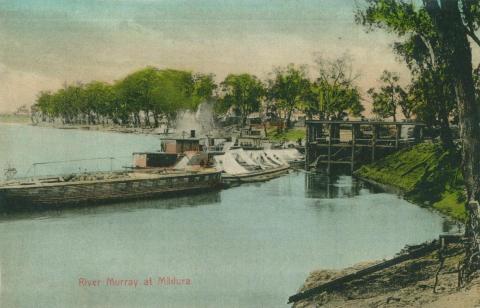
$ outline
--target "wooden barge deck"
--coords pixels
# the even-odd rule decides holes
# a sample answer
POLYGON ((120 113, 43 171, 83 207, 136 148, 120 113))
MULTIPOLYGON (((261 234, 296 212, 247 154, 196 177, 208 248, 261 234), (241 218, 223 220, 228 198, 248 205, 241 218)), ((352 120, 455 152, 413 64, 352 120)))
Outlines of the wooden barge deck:
POLYGON ((53 207, 63 205, 71 206, 85 204, 93 204, 161 197, 168 194, 177 194, 187 192, 213 190, 222 188, 220 172, 214 170, 210 171, 186 172, 157 173, 145 172, 129 172, 126 176, 111 179, 97 180, 45 182, 28 181, 8 184, 0 186, 0 203, 8 209, 13 209, 25 207, 53 207))

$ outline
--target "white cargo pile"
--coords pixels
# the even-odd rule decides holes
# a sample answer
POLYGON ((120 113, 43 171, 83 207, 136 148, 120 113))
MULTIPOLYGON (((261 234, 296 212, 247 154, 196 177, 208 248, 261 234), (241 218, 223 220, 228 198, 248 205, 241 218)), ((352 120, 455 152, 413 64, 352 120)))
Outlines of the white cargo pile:
POLYGON ((255 150, 234 149, 228 151, 223 155, 218 155, 214 157, 215 165, 217 169, 233 175, 249 173, 253 170, 266 170, 283 166, 288 166, 290 162, 301 160, 303 159, 303 155, 295 149, 255 150))
POLYGON ((214 156, 215 166, 219 171, 223 171, 227 173, 232 175, 248 173, 248 170, 239 164, 235 157, 234 157, 232 153, 228 152, 224 153, 226 154, 214 156))

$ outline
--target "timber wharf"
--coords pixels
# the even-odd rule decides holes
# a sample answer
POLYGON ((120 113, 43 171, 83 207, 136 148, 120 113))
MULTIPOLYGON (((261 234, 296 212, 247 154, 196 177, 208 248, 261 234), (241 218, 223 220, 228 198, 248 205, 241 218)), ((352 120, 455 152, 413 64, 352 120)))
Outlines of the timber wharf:
POLYGON ((305 167, 307 171, 313 169, 318 170, 325 169, 327 173, 330 173, 333 165, 341 164, 350 166, 352 173, 358 164, 365 162, 372 162, 391 152, 419 143, 424 139, 423 130, 426 124, 419 122, 399 122, 377 121, 353 121, 331 120, 308 120, 306 123, 306 134, 305 167))

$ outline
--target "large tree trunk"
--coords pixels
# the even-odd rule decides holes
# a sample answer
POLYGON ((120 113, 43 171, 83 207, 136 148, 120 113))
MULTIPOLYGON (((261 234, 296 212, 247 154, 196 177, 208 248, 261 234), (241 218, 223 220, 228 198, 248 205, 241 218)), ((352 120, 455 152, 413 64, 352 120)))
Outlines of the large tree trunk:
POLYGON ((443 113, 440 117, 439 121, 440 125, 440 139, 444 148, 447 149, 452 149, 454 146, 452 138, 452 133, 449 124, 448 112, 447 114, 443 113))
POLYGON ((454 81, 459 118, 460 134, 462 141, 462 159, 463 175, 467 192, 468 202, 466 207, 468 215, 467 225, 465 230, 468 241, 466 248, 466 258, 462 269, 463 277, 468 279, 476 271, 480 270, 480 220, 478 208, 478 201, 480 197, 480 117, 478 105, 476 101, 472 74, 473 72, 471 48, 468 39, 466 29, 463 23, 457 1, 441 0, 441 7, 436 0, 425 0, 428 11, 438 29, 449 65, 449 72, 452 76, 454 81))

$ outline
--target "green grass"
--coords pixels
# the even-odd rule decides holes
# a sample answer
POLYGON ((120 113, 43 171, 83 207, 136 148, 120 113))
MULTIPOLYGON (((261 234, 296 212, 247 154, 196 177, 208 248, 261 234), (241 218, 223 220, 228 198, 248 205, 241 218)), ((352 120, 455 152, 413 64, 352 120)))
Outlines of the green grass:
POLYGON ((30 121, 30 116, 26 115, 22 115, 6 114, 0 114, 0 123, 29 123, 30 121))
POLYGON ((363 166, 354 173, 358 176, 373 180, 380 183, 390 185, 399 188, 404 192, 407 199, 419 204, 432 207, 445 214, 458 220, 463 220, 466 216, 464 205, 465 200, 463 182, 460 169, 460 159, 459 154, 452 151, 445 151, 440 144, 422 143, 410 149, 402 150, 372 164, 363 166))
POLYGON ((462 221, 466 218, 466 214, 464 205, 465 197, 463 194, 463 191, 448 190, 443 192, 439 201, 435 202, 432 206, 439 211, 449 216, 462 221))
POLYGON ((274 128, 271 128, 267 131, 268 135, 267 137, 271 140, 274 141, 284 141, 284 140, 297 142, 301 137, 304 141, 306 136, 306 132, 305 128, 295 128, 284 131, 280 133, 277 132, 277 128, 273 127, 274 128))

